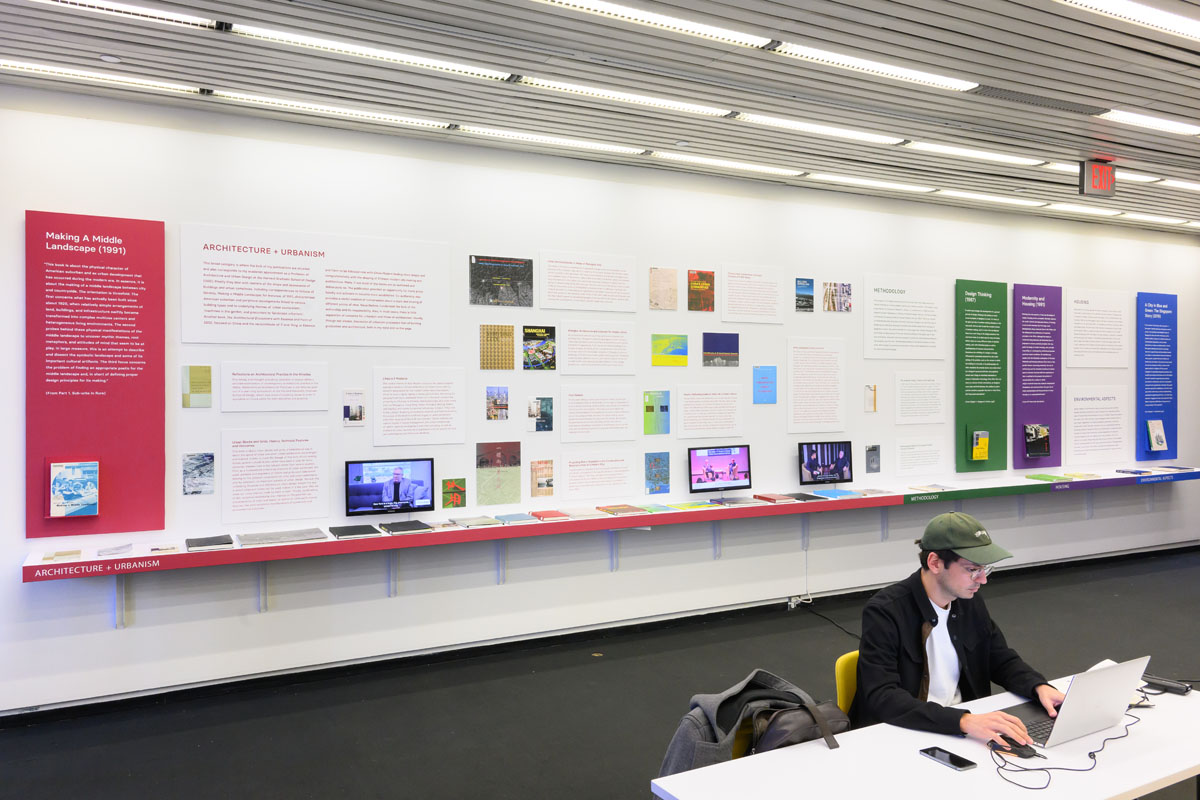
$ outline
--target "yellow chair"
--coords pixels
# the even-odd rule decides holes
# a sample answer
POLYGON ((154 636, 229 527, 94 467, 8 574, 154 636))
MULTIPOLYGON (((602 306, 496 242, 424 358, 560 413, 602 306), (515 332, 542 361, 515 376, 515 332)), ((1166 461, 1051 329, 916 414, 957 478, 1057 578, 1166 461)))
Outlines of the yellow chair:
POLYGON ((859 655, 859 651, 855 650, 842 655, 837 660, 835 664, 835 680, 837 700, 837 705, 843 712, 848 713, 857 688, 857 676, 856 672, 859 655))

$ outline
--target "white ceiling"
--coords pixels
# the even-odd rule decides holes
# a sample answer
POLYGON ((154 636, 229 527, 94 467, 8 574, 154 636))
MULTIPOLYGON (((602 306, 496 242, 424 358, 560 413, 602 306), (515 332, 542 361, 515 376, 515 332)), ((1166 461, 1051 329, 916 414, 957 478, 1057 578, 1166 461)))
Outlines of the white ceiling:
MULTIPOLYGON (((1200 43, 1046 0, 806 0, 802 2, 681 0, 624 4, 711 25, 976 82, 977 90, 958 92, 875 76, 528 0, 378 0, 245 2, 147 3, 149 7, 467 64, 511 73, 784 118, 1058 162, 1095 158, 1114 160, 1118 169, 1200 184, 1200 138, 1124 125, 1094 116, 1111 108, 1200 124, 1200 43)), ((0 0, 0 58, 438 121, 458 126, 476 125, 748 163, 1024 199, 1084 205, 1200 222, 1200 190, 1119 181, 1115 198, 1080 198, 1074 174, 917 151, 906 146, 868 143, 469 76, 267 41, 216 29, 177 26, 29 0, 0 0), (103 63, 100 55, 117 56, 121 63, 103 63)), ((757 176, 734 169, 669 161, 643 154, 609 154, 476 135, 455 129, 412 128, 321 116, 310 111, 260 108, 209 95, 172 93, 0 69, 0 81, 418 137, 459 141, 665 169, 680 169, 886 196, 902 196, 890 190, 826 185, 804 177, 757 176)), ((1200 234, 1200 226, 1172 226, 1114 216, 1103 223, 1200 234)), ((1192 0, 1149 0, 1166 10, 1200 20, 1200 4, 1192 0)), ((1005 208, 939 194, 902 195, 912 199, 969 207, 1005 208)), ((1045 209, 1021 209, 1017 213, 1091 219, 1045 209)))

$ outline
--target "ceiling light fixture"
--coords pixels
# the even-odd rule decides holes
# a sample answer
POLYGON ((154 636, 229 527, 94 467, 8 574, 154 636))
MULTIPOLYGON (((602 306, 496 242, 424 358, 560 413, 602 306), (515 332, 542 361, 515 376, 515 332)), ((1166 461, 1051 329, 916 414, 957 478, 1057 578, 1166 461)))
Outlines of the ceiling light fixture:
POLYGON ((867 73, 882 77, 957 91, 966 91, 979 87, 977 83, 897 66, 785 42, 770 52, 835 67, 867 73))
POLYGON ((745 171, 787 177, 798 177, 804 175, 804 171, 713 158, 660 151, 654 151, 649 154, 656 158, 732 170, 745 171))
POLYGON ((1035 166, 1043 164, 1044 160, 978 150, 956 146, 916 141, 904 143, 905 147, 925 152, 930 152, 957 157, 997 162, 1025 166, 1035 166))
POLYGON ((1061 203, 1052 203, 1046 207, 1047 210, 1062 211, 1062 212, 1111 217, 1120 215, 1122 212, 1116 210, 1098 207, 1061 203))
POLYGON ((639 155, 645 152, 645 149, 545 135, 516 131, 464 125, 459 127, 460 132, 478 135, 563 147, 631 155, 639 155))
POLYGON ((47 65, 0 59, 0 68, 39 77, 67 78, 131 88, 148 89, 188 94, 200 94, 199 87, 189 86, 110 73, 101 73, 47 65))
POLYGON ((612 3, 599 1, 589 2, 566 0, 538 0, 547 4, 595 14, 627 22, 641 24, 678 33, 754 48, 761 48, 770 43, 771 39, 664 15, 612 3))
POLYGON ((215 90, 213 96, 231 101, 292 112, 303 112, 397 126, 442 129, 449 129, 450 123, 411 118, 391 114, 315 104, 308 102, 215 90))
POLYGON ((731 113, 731 110, 642 95, 611 90, 583 85, 554 81, 524 75, 518 82, 523 85, 544 89, 593 97, 627 103, 649 106, 688 113, 711 116, 725 116, 731 113))
POLYGON ((1131 219, 1145 222, 1168 225, 1182 225, 1186 223, 1186 219, 1131 212, 1125 212, 1122 216, 1123 219, 1131 219))
POLYGON ((1173 179, 1164 179, 1161 184, 1161 185, 1179 189, 1183 189, 1193 191, 1200 191, 1200 183, 1198 183, 1173 179))
POLYGON ((894 145, 905 141, 902 137, 890 136, 805 122, 797 120, 779 118, 749 113, 739 113, 734 119, 750 123, 794 130, 802 132, 885 145, 894 145))
POLYGON ((212 29, 216 27, 216 21, 200 17, 122 3, 93 0, 86 2, 75 0, 32 0, 36 2, 79 10, 137 19, 143 21, 192 27, 212 29))
POLYGON ((1037 201, 1018 198, 988 195, 962 191, 942 189, 937 194, 961 199, 1026 207, 1042 207, 1049 204, 1044 201, 1037 201))
POLYGON ((427 58, 420 56, 302 35, 234 23, 230 29, 231 33, 255 39, 398 64, 484 79, 502 81, 510 77, 509 73, 461 63, 427 58))
POLYGON ((1200 221, 1190 221, 1185 224, 1185 227, 1191 227, 1200 228, 1200 221))
POLYGON ((1110 17, 1188 38, 1200 40, 1200 21, 1127 0, 1059 0, 1065 4, 1110 17))
POLYGON ((1097 115, 1098 118, 1127 125, 1141 127, 1189 136, 1200 135, 1200 126, 1127 111, 1113 110, 1097 115))
POLYGON ((896 191, 918 193, 927 193, 934 192, 935 188, 882 181, 856 177, 819 173, 808 175, 809 179, 848 185, 882 189, 896 191))

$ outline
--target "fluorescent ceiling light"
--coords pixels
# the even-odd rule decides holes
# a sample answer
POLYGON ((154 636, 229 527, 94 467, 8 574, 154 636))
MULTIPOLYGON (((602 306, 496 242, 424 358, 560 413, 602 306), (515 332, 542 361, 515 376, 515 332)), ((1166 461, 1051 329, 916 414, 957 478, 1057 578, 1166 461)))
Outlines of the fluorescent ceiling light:
POLYGON ((1173 179, 1164 179, 1161 184, 1161 185, 1179 189, 1183 189, 1193 191, 1200 191, 1200 183, 1198 183, 1173 179))
POLYGON ((398 126, 443 129, 449 128, 449 123, 404 117, 391 114, 315 104, 307 102, 215 90, 212 96, 237 102, 295 112, 302 112, 398 126))
POLYGON ((1169 225, 1182 225, 1188 221, 1185 219, 1146 214, 1131 212, 1125 212, 1122 218, 1127 219, 1131 219, 1145 222, 1169 225))
POLYGON ((809 178, 815 180, 849 185, 905 192, 922 193, 927 193, 935 191, 933 187, 928 187, 896 183, 856 177, 827 174, 810 174, 809 178))
POLYGON ((1184 135, 1200 135, 1200 126, 1131 112, 1116 110, 1111 110, 1102 114, 1097 115, 1098 118, 1123 124, 1147 128, 1184 135))
POLYGON ((615 19, 649 26, 678 33, 755 48, 760 48, 770 43, 771 39, 752 35, 669 16, 654 13, 640 9, 601 1, 588 2, 575 0, 538 0, 548 4, 591 13, 615 19))
POLYGON ((845 55, 785 42, 771 52, 840 68, 863 72, 887 78, 912 82, 957 91, 965 91, 976 88, 979 84, 972 82, 845 55))
POLYGON ((1060 0, 1060 2, 1110 17, 1188 38, 1200 40, 1200 20, 1172 13, 1128 0, 1060 0))
POLYGON ((746 113, 739 113, 736 118, 741 121, 828 136, 885 145, 894 145, 905 141, 902 137, 890 136, 828 126, 795 120, 778 118, 756 114, 746 113))
POLYGON ((472 126, 460 126, 459 130, 466 133, 564 147, 631 155, 638 155, 645 152, 644 148, 637 148, 537 134, 515 131, 472 126))
MULTIPOLYGON (((1115 175, 1118 181, 1142 183, 1153 183, 1163 181, 1161 177, 1117 169, 1115 175)), ((1079 163, 1050 162, 1043 165, 1043 168, 1078 175, 1079 171, 1079 163)))
POLYGON ((1061 172, 1078 174, 1079 170, 1079 163, 1049 162, 1042 165, 1043 168, 1061 172))
POLYGON ((61 67, 0 59, 0 69, 4 69, 40 77, 66 78, 140 89, 150 89, 189 94, 198 94, 201 89, 197 87, 145 79, 110 73, 100 73, 61 67))
POLYGON ((398 64, 474 77, 502 81, 509 77, 510 73, 459 63, 427 58, 415 55, 369 47, 240 24, 234 24, 231 28, 232 33, 256 39, 398 64))
POLYGON ((1044 159, 1036 159, 978 150, 956 146, 914 141, 910 141, 903 146, 921 151, 965 158, 984 160, 1026 166, 1036 166, 1044 163, 1044 159))
POLYGON ((157 9, 101 0, 94 0, 87 2, 80 0, 33 0, 42 3, 74 9, 100 13, 158 23, 210 29, 215 28, 216 22, 209 19, 157 9))
POLYGON ((1037 201, 1020 198, 997 196, 952 190, 941 189, 938 194, 961 199, 1026 207, 1040 207, 1048 205, 1046 201, 1037 201))
POLYGON ((643 105, 689 113, 712 116, 725 116, 733 112, 728 109, 724 109, 648 96, 616 91, 595 87, 548 80, 524 75, 519 82, 524 85, 545 89, 594 97, 627 103, 643 105))
POLYGON ((1200 228, 1200 221, 1191 221, 1186 223, 1185 227, 1191 227, 1200 228))
POLYGON ((1116 216, 1122 213, 1116 210, 1091 206, 1085 206, 1072 204, 1058 203, 1053 203, 1046 207, 1048 211, 1050 210, 1089 215, 1104 216, 1116 216))
POLYGON ((805 173, 802 171, 720 159, 658 151, 654 151, 650 154, 654 157, 674 161, 709 166, 724 169, 753 172, 788 177, 799 177, 805 173))

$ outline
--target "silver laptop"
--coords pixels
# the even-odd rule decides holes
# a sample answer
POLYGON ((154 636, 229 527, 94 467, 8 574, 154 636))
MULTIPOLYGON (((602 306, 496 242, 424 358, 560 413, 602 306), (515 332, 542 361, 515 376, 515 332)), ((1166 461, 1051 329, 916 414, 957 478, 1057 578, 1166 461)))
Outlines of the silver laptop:
POLYGON ((1024 723, 1034 743, 1044 747, 1051 747, 1113 726, 1121 720, 1141 680, 1150 659, 1146 656, 1121 663, 1077 674, 1072 679, 1056 718, 1049 717, 1040 702, 1029 702, 1003 709, 1007 713, 1017 717, 1024 723))

